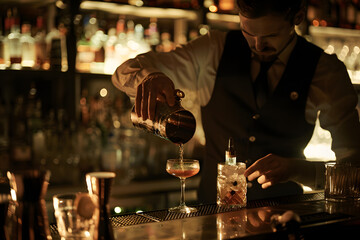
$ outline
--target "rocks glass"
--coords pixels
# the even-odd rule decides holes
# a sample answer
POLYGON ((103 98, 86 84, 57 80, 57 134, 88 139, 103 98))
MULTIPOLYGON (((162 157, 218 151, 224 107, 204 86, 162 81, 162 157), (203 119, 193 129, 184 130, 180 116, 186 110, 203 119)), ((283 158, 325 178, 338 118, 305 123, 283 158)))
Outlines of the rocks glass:
POLYGON ((230 165, 223 163, 218 163, 217 187, 217 204, 220 206, 241 207, 245 207, 247 203, 247 196, 246 198, 247 190, 247 183, 244 174, 246 167, 246 163, 238 162, 234 165, 230 165))

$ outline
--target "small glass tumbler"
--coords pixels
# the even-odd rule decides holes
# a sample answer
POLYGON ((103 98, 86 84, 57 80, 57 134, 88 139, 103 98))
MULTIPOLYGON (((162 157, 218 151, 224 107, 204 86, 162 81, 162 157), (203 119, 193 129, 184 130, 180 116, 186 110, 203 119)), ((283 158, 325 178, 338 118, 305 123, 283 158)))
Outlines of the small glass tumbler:
POLYGON ((244 174, 246 167, 246 163, 239 162, 234 165, 228 165, 224 163, 218 163, 217 188, 217 204, 220 206, 241 207, 245 207, 247 203, 247 183, 244 174))
POLYGON ((90 240, 94 239, 96 232, 97 223, 99 216, 99 209, 97 205, 97 200, 96 196, 92 196, 87 193, 82 193, 67 193, 55 195, 53 198, 53 203, 55 212, 55 216, 57 224, 59 234, 62 240, 69 239, 77 239, 90 240))
POLYGON ((325 199, 329 201, 337 201, 356 200, 360 200, 360 166, 344 163, 346 164, 341 164, 334 162, 329 162, 325 164, 325 199))

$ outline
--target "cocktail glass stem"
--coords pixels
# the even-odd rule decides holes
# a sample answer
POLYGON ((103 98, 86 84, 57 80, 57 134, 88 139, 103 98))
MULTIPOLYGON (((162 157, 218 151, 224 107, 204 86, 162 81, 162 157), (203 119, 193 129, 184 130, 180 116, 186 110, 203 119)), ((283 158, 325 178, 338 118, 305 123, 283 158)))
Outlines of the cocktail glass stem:
POLYGON ((181 192, 180 203, 180 207, 184 207, 186 206, 185 201, 185 178, 180 178, 181 188, 181 192))

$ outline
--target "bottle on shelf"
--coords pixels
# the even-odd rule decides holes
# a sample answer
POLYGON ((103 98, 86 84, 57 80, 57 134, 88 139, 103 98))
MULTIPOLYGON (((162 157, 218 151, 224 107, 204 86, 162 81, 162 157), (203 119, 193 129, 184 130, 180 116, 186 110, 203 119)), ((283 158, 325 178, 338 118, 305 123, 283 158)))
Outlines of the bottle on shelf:
POLYGON ((98 29, 92 37, 91 36, 90 45, 91 51, 94 52, 94 61, 90 63, 90 72, 97 73, 102 73, 104 72, 105 52, 104 46, 106 41, 107 41, 108 36, 106 35, 102 29, 98 29))
POLYGON ((174 41, 173 43, 171 40, 171 34, 168 32, 162 32, 161 35, 161 42, 158 46, 157 44, 156 51, 159 52, 168 52, 174 49, 175 47, 174 41))
POLYGON ((11 167, 14 168, 26 169, 32 165, 32 157, 31 140, 29 134, 26 115, 26 105, 23 96, 18 96, 16 100, 13 113, 11 117, 10 124, 10 153, 11 167))
POLYGON ((1 22, 1 17, 0 19, 0 70, 5 69, 6 69, 5 58, 4 54, 5 48, 5 39, 3 35, 3 30, 1 22))
POLYGON ((135 27, 135 40, 138 44, 139 46, 138 50, 138 54, 144 53, 149 51, 151 50, 149 44, 145 41, 144 34, 145 36, 144 31, 145 31, 143 26, 140 24, 136 24, 135 27))
POLYGON ((358 0, 353 0, 353 2, 355 6, 356 11, 355 14, 355 29, 360 30, 360 1, 358 0))
POLYGON ((105 50, 104 69, 104 73, 108 74, 112 74, 115 70, 120 64, 118 64, 118 61, 115 50, 115 45, 117 41, 116 30, 115 28, 110 28, 108 32, 108 36, 107 40, 104 45, 105 50))
POLYGON ((93 50, 92 52, 90 40, 91 38, 98 28, 96 18, 93 16, 85 16, 83 20, 84 30, 83 29, 83 34, 81 38, 77 43, 77 50, 76 65, 76 69, 79 71, 85 72, 89 72, 91 63, 94 62, 95 56, 95 54, 93 50))
POLYGON ((11 27, 13 20, 12 16, 11 9, 7 9, 6 16, 4 20, 4 37, 3 41, 4 49, 3 53, 4 61, 5 68, 11 67, 10 66, 10 55, 9 46, 8 35, 9 35, 11 31, 11 27))
POLYGON ((149 27, 148 31, 149 37, 148 41, 152 50, 155 50, 157 45, 160 43, 160 35, 158 29, 157 23, 157 19, 155 18, 151 18, 150 21, 149 27))
POLYGON ((51 70, 67 71, 68 67, 67 58, 66 35, 66 29, 63 23, 60 23, 57 29, 55 28, 50 31, 47 35, 46 37, 47 51, 47 55, 49 59, 50 67, 51 70))
POLYGON ((116 25, 117 37, 117 41, 115 44, 115 53, 117 61, 116 61, 118 65, 119 65, 128 59, 129 51, 129 49, 127 45, 126 23, 125 19, 123 16, 119 16, 119 18, 116 25))
POLYGON ((0 98, 0 149, 0 157, 1 161, 0 168, 0 175, 5 173, 9 168, 9 163, 10 165, 9 158, 9 133, 8 116, 9 112, 6 105, 4 100, 0 98))
POLYGON ((20 29, 20 24, 19 26, 20 21, 17 15, 17 10, 18 9, 14 8, 12 13, 13 13, 10 23, 11 25, 10 30, 11 28, 10 33, 7 38, 8 38, 9 55, 10 61, 10 67, 13 69, 21 69, 22 55, 22 48, 20 40, 21 36, 20 29))
POLYGON ((24 23, 21 28, 22 32, 20 39, 21 49, 21 54, 22 52, 21 59, 21 67, 24 68, 33 68, 35 64, 35 40, 31 35, 31 25, 28 23, 24 23))
POLYGON ((128 58, 133 58, 137 56, 139 54, 144 53, 150 50, 150 49, 149 45, 145 42, 144 37, 144 29, 142 25, 137 23, 134 27, 134 22, 129 20, 128 24, 127 39, 127 46, 129 50, 129 53, 128 58))
POLYGON ((35 41, 35 55, 36 60, 34 66, 35 69, 49 69, 49 61, 46 57, 46 39, 45 41, 46 36, 46 32, 44 28, 43 20, 43 16, 38 16, 36 20, 36 32, 34 37, 35 41))
POLYGON ((117 141, 117 136, 112 132, 110 132, 103 147, 101 155, 101 166, 102 170, 107 171, 111 171, 115 172, 118 169, 121 162, 122 153, 117 141))

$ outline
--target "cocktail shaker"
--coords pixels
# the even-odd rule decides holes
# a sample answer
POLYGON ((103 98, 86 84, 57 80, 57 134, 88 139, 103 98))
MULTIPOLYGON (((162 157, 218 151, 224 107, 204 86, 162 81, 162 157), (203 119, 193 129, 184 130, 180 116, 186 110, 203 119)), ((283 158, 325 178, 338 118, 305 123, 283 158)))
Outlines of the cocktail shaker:
POLYGON ((10 240, 10 238, 8 228, 8 224, 9 217, 8 219, 9 206, 11 202, 10 188, 9 181, 7 177, 0 177, 0 239, 3 240, 10 240))
POLYGON ((133 125, 137 128, 142 129, 170 141, 174 143, 181 144, 188 142, 193 136, 196 128, 196 122, 195 118, 191 112, 184 109, 181 105, 181 99, 185 97, 184 91, 179 90, 175 90, 176 102, 174 106, 170 106, 165 102, 158 101, 155 112, 155 116, 154 121, 148 119, 144 120, 135 113, 135 108, 132 109, 131 118, 133 125))
POLYGON ((33 240, 51 240, 52 238, 50 232, 46 207, 45 197, 50 176, 50 171, 33 169, 26 170, 23 170, 8 172, 8 176, 10 183, 11 191, 11 195, 16 204, 15 209, 15 218, 12 224, 11 239, 15 239, 20 240, 20 239, 33 240))
POLYGON ((89 193, 96 195, 98 199, 99 211, 100 211, 97 225, 97 229, 95 235, 96 235, 95 239, 100 240, 115 240, 111 221, 110 216, 110 208, 109 203, 111 192, 112 185, 116 174, 113 172, 91 172, 86 174, 86 182, 89 193))

